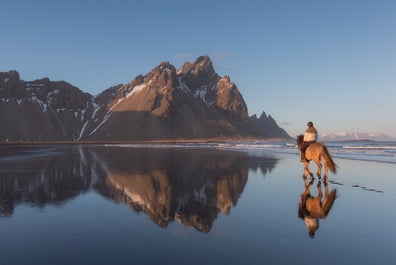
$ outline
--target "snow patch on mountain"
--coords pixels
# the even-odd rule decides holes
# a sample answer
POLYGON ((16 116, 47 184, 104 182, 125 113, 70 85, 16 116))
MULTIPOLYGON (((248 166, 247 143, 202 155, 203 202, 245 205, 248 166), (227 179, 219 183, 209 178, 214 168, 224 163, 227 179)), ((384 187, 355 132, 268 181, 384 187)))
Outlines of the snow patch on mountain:
POLYGON ((101 123, 94 129, 92 131, 89 135, 91 136, 93 134, 109 119, 113 113, 114 112, 108 111, 104 117, 101 123))
POLYGON ((180 75, 178 78, 179 86, 177 87, 187 94, 191 94, 191 92, 183 80, 183 79, 180 75))
POLYGON ((127 94, 126 98, 128 98, 133 95, 137 94, 145 88, 146 86, 147 85, 144 84, 140 85, 133 87, 132 91, 127 94))
MULTIPOLYGON (((201 99, 208 107, 214 104, 215 103, 214 100, 207 100, 208 86, 205 84, 202 85, 202 86, 198 88, 194 95, 197 98, 201 99)), ((216 87, 212 87, 212 90, 215 90, 216 87)))

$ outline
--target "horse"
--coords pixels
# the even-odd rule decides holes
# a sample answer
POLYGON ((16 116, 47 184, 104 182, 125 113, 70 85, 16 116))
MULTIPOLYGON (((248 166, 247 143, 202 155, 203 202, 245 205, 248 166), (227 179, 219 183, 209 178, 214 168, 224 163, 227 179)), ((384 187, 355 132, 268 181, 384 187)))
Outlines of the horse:
MULTIPOLYGON (((303 177, 306 177, 308 173, 312 177, 314 176, 309 167, 309 163, 312 159, 315 162, 318 168, 316 173, 319 180, 321 177, 322 161, 324 165, 325 169, 324 177, 326 180, 328 176, 328 172, 329 168, 332 173, 336 174, 337 170, 337 166, 333 160, 327 148, 324 143, 320 142, 316 142, 309 145, 305 150, 305 157, 307 161, 303 162, 304 164, 304 170, 303 177)), ((304 136, 298 134, 297 139, 298 148, 300 149, 301 145, 303 144, 303 140, 304 136)))
POLYGON ((337 197, 337 191, 338 190, 334 189, 329 192, 329 190, 327 182, 324 182, 325 190, 324 199, 320 180, 318 182, 317 187, 318 193, 316 197, 313 197, 310 192, 310 187, 314 184, 313 180, 308 184, 305 177, 304 179, 306 183, 305 187, 305 191, 301 195, 298 212, 298 216, 305 221, 306 225, 309 230, 309 234, 312 238, 314 236, 315 232, 319 227, 319 219, 325 219, 329 213, 337 197))

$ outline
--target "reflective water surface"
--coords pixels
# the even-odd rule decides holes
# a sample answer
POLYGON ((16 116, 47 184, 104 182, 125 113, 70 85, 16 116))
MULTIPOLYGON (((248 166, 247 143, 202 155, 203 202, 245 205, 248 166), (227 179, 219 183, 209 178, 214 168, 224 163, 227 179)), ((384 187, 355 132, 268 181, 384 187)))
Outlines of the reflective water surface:
POLYGON ((394 264, 396 260, 392 254, 396 241, 394 222, 396 215, 394 208, 396 182, 395 165, 338 160, 339 173, 325 181, 301 178, 303 168, 296 156, 273 154, 263 151, 258 153, 200 148, 130 148, 123 146, 60 145, 56 146, 0 146, 0 264, 260 264, 304 264, 320 259, 320 264, 394 264))

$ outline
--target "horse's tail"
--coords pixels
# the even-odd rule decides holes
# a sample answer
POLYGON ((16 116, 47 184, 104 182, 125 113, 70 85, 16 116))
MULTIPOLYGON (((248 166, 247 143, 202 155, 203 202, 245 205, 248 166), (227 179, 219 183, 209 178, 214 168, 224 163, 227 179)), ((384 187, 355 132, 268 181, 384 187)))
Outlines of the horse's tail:
POLYGON ((326 146, 324 145, 322 145, 323 149, 323 154, 322 154, 325 161, 327 165, 332 173, 336 174, 337 168, 337 166, 333 160, 326 146))
POLYGON ((327 216, 335 201, 337 197, 337 191, 336 189, 332 189, 330 193, 328 198, 324 204, 323 205, 323 212, 325 216, 327 216))

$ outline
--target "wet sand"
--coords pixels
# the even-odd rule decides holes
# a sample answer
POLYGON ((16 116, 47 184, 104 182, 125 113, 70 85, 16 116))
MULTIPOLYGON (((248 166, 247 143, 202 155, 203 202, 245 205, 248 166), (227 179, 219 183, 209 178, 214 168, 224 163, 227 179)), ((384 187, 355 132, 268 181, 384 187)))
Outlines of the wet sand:
MULTIPOLYGON (((0 227, 0 257, 4 264, 121 264, 129 263, 152 264, 305 264, 315 262, 322 264, 395 264, 393 249, 396 244, 396 231, 393 226, 396 215, 393 205, 396 200, 396 164, 334 159, 339 166, 337 175, 330 174, 326 183, 315 178, 309 187, 302 177, 303 167, 297 155, 262 152, 251 154, 218 150, 167 148, 156 149, 117 147, 59 145, 19 147, 12 152, 0 153, 0 200, 1 204, 0 227), (325 204, 326 187, 330 194, 337 195, 327 211, 314 211, 312 203, 321 190, 324 196, 317 205, 325 204), (7 159, 8 154, 12 154, 12 159, 7 159)), ((316 170, 316 165, 311 164, 311 169, 316 170)))

